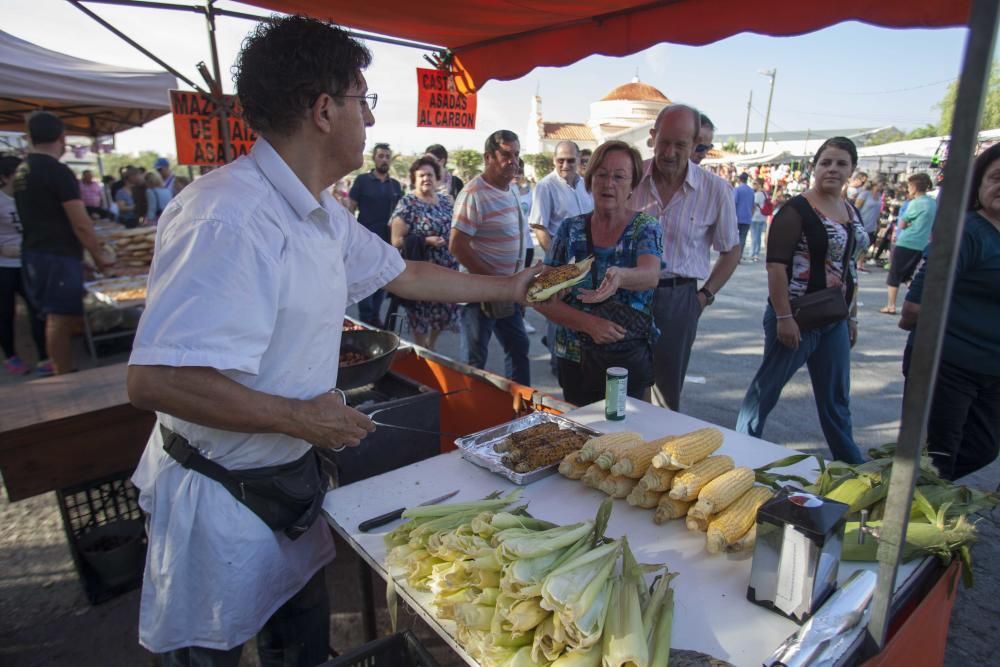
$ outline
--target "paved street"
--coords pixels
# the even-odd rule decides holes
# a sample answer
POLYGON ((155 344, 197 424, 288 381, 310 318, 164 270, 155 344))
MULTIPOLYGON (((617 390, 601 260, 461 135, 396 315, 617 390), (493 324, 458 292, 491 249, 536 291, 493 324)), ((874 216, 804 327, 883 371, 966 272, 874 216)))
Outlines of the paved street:
MULTIPOLYGON (((0 664, 16 666, 62 664, 98 666, 148 664, 148 656, 136 646, 137 591, 96 607, 88 606, 76 578, 53 494, 11 504, 0 494, 0 664)), ((739 403, 759 363, 762 350, 761 316, 766 296, 766 280, 763 264, 744 264, 740 268, 701 321, 681 406, 683 412, 729 428, 734 426, 739 403)), ((877 313, 885 300, 884 271, 874 270, 861 278, 860 340, 853 352, 852 399, 855 435, 862 449, 894 441, 897 430, 902 388, 900 358, 906 334, 896 328, 896 319, 877 313)), ((982 541, 974 551, 976 586, 972 591, 961 591, 953 619, 946 666, 952 667, 995 663, 995 644, 1000 625, 1000 577, 994 566, 1000 561, 1000 513, 979 520, 982 541)), ((787 387, 763 434, 768 440, 807 452, 825 451, 807 374, 803 369, 787 387)), ((540 342, 545 323, 536 312, 527 316, 539 332, 531 335, 533 386, 559 396, 558 384, 548 371, 547 354, 540 342)), ((338 594, 335 600, 335 639, 341 648, 360 642, 355 598, 338 594)), ((353 590, 355 576, 348 547, 341 545, 336 576, 331 574, 331 591, 353 590)), ((985 488, 997 488, 1000 468, 996 463, 975 481, 985 488)), ((460 357, 457 335, 444 335, 438 349, 445 354, 460 357)), ((494 340, 491 347, 488 369, 502 373, 503 353, 494 340)), ((104 363, 125 360, 123 354, 100 359, 104 363)), ((255 664, 246 650, 243 664, 255 664)), ((82 368, 90 365, 79 349, 82 368)))

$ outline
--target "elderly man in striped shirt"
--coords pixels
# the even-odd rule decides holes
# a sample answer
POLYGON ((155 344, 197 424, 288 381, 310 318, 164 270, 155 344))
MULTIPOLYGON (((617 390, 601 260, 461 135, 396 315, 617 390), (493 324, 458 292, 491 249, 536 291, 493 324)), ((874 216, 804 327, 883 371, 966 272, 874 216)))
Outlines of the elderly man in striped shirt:
POLYGON ((664 267, 654 299, 653 316, 661 334, 654 347, 655 383, 652 396, 656 404, 677 410, 699 318, 731 276, 739 262, 739 238, 732 190, 725 181, 691 162, 690 157, 701 128, 701 113, 689 105, 673 104, 661 110, 650 132, 655 156, 645 166, 643 177, 631 196, 632 209, 650 214, 660 220, 664 234, 664 267), (719 258, 711 268, 710 249, 720 252, 719 258))

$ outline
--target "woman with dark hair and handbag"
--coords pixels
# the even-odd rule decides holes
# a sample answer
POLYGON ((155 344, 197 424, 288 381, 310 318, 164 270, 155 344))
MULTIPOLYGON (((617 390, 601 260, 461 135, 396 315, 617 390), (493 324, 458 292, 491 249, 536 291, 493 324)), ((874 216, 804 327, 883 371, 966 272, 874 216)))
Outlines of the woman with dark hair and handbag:
POLYGON ((773 220, 768 241, 766 267, 768 275, 769 297, 763 320, 765 338, 764 357, 741 405, 736 430, 760 438, 768 415, 775 406, 786 383, 804 363, 808 367, 821 426, 834 459, 856 464, 864 459, 853 439, 849 402, 850 388, 850 350, 857 338, 854 261, 867 239, 858 211, 844 199, 843 190, 857 164, 857 150, 852 140, 837 136, 823 143, 813 159, 813 185, 801 195, 791 199, 773 220))
POLYGON ((654 380, 652 345, 658 333, 652 319, 652 301, 662 264, 663 236, 659 222, 648 214, 630 211, 626 203, 642 174, 642 161, 638 151, 624 142, 610 140, 594 150, 584 178, 586 188, 594 197, 594 212, 565 220, 557 230, 545 264, 556 267, 593 256, 594 262, 588 276, 564 297, 535 307, 557 326, 554 352, 557 358, 559 383, 568 402, 578 405, 593 403, 604 398, 607 368, 617 366, 629 369, 628 395, 648 401, 654 380))

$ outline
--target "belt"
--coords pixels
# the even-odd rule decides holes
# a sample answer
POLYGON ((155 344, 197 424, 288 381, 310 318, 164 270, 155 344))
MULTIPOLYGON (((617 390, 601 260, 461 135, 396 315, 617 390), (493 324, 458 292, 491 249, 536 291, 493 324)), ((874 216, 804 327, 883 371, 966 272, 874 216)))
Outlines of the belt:
POLYGON ((697 283, 697 279, 688 277, 673 277, 671 278, 661 278, 658 283, 657 288, 671 287, 678 287, 684 285, 697 283))

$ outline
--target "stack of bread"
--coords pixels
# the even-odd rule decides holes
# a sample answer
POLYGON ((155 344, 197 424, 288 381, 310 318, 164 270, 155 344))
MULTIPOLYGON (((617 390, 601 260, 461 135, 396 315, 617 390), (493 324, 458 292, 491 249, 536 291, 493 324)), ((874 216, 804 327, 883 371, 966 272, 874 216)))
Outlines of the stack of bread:
POLYGON ((139 227, 114 232, 107 236, 107 241, 115 257, 114 272, 121 274, 147 273, 152 261, 156 227, 139 227))

